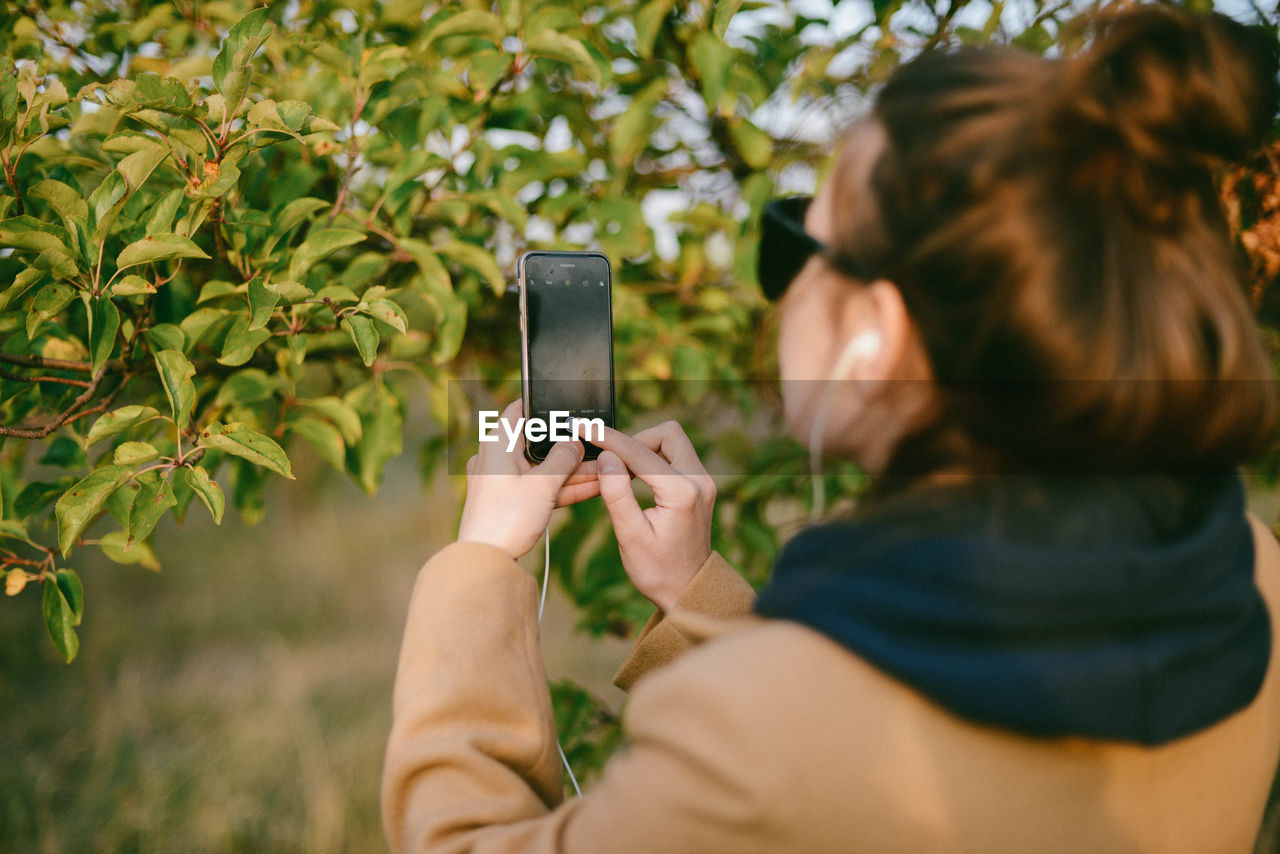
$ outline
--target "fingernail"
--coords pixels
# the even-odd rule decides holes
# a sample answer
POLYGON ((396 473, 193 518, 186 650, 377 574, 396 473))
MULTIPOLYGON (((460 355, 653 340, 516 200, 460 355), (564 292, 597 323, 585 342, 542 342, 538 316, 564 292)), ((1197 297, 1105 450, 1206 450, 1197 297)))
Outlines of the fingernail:
POLYGON ((600 469, 602 472, 611 473, 618 471, 620 467, 619 462, 612 454, 602 454, 598 459, 600 469))

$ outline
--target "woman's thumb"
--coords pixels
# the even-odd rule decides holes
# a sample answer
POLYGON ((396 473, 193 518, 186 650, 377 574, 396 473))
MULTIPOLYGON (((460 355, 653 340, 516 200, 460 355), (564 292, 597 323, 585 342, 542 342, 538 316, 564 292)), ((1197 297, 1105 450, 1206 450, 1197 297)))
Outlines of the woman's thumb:
POLYGON ((572 474, 582 460, 585 452, 582 444, 577 441, 561 441, 555 443, 543 462, 531 469, 530 473, 555 476, 556 480, 556 490, 572 474))

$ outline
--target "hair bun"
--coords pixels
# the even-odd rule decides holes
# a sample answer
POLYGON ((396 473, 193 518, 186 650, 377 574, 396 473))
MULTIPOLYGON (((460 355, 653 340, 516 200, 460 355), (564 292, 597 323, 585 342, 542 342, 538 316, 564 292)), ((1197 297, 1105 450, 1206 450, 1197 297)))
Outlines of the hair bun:
POLYGON ((1280 58, 1275 37, 1259 27, 1248 27, 1219 14, 1197 15, 1161 6, 1147 6, 1102 17, 1094 44, 1069 62, 1057 130, 1093 146, 1100 134, 1113 137, 1135 155, 1155 165, 1172 168, 1192 162, 1241 159, 1260 142, 1274 123, 1280 91, 1277 74, 1280 58))

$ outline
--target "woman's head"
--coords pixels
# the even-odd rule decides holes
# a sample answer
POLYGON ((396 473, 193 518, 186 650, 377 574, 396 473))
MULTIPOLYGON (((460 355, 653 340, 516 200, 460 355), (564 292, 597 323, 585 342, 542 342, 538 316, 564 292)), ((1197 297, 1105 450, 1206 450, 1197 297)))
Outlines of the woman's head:
POLYGON ((1277 60, 1275 40, 1219 16, 1193 16, 1161 7, 1145 7, 1105 19, 1090 50, 1068 60, 1048 60, 1005 48, 927 54, 900 68, 881 90, 872 115, 848 134, 829 178, 805 217, 808 231, 870 273, 857 283, 821 257, 810 261, 789 290, 782 309, 780 357, 789 420, 802 437, 833 378, 858 380, 838 388, 823 444, 852 455, 869 468, 913 475, 948 467, 987 470, 1172 470, 1231 466, 1271 443, 1278 409, 1268 360, 1259 342, 1215 191, 1212 167, 1245 155, 1276 116, 1277 60), (848 344, 869 329, 878 338, 875 350, 848 344))

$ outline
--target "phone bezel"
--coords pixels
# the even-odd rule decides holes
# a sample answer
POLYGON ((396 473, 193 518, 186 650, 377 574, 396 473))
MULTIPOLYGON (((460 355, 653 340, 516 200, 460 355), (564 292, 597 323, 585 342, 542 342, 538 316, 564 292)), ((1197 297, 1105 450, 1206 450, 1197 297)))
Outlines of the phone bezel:
MULTIPOLYGON (((612 268, 608 257, 602 252, 590 250, 527 250, 517 258, 517 277, 519 297, 521 352, 522 410, 527 418, 530 410, 529 342, 528 338, 526 265, 529 259, 539 256, 581 258, 599 258, 605 266, 608 303, 609 333, 609 407, 607 423, 611 426, 616 426, 616 412, 612 297, 612 268)), ((525 443, 525 457, 535 464, 543 462, 533 454, 532 445, 525 443)), ((598 454, 598 449, 588 443, 586 450, 586 459, 594 459, 598 454)))

